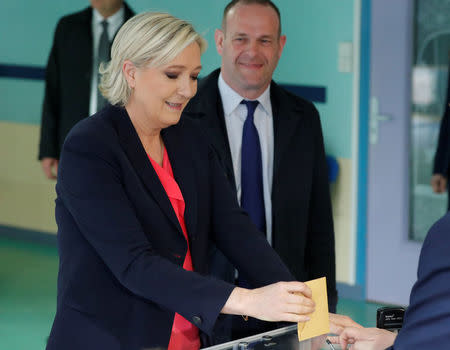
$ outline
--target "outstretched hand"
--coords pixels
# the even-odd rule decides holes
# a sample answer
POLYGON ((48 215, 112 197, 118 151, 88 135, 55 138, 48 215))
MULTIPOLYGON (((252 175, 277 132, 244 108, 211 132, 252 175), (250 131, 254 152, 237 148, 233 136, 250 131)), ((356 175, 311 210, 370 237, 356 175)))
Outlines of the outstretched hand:
POLYGON ((341 334, 344 329, 348 327, 358 328, 362 328, 364 327, 354 321, 349 317, 344 315, 329 313, 329 315, 330 333, 337 334, 337 335, 341 334))
POLYGON ((346 349, 348 344, 352 344, 352 350, 383 350, 390 346, 394 343, 396 336, 395 334, 389 331, 377 328, 358 328, 348 327, 343 330, 339 336, 329 337, 329 340, 334 344, 341 344, 342 349, 346 349))
POLYGON ((305 284, 301 282, 279 282, 264 287, 250 290, 236 287, 230 295, 221 313, 246 315, 266 321, 304 322, 310 319, 308 315, 314 311, 315 307, 314 301, 311 298, 312 293, 309 287, 305 284))

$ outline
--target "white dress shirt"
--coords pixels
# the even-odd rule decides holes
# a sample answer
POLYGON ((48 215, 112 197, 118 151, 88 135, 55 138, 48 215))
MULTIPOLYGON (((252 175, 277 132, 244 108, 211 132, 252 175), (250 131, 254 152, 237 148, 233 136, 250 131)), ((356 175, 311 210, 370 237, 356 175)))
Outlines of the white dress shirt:
MULTIPOLYGON (((103 27, 101 23, 105 18, 95 9, 93 9, 92 24, 91 22, 92 29, 93 56, 92 67, 91 88, 89 110, 90 115, 96 113, 97 109, 97 99, 98 77, 98 65, 97 60, 100 37, 103 31, 103 27)), ((115 34, 119 29, 123 23, 125 13, 123 5, 115 14, 105 19, 108 23, 108 36, 110 42, 113 39, 115 34)))
MULTIPOLYGON (((259 135, 262 157, 263 185, 267 238, 269 243, 272 244, 272 207, 271 198, 273 171, 274 136, 273 129, 273 120, 271 103, 270 98, 270 86, 256 99, 259 103, 254 114, 254 123, 259 135)), ((247 114, 247 107, 240 103, 244 98, 231 88, 223 79, 222 74, 219 74, 218 86, 222 101, 226 126, 232 159, 238 199, 239 203, 241 199, 241 152, 243 127, 247 114)))

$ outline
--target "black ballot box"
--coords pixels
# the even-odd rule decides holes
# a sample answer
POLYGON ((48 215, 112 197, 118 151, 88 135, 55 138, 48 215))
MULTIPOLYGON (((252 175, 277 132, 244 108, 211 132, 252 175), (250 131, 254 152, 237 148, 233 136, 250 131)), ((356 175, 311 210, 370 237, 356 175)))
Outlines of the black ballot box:
MULTIPOLYGON (((321 336, 303 341, 299 342, 297 332, 297 325, 290 326, 259 334, 249 337, 205 348, 202 350, 243 350, 245 349, 260 350, 331 350, 330 346, 325 341, 326 335, 321 336)), ((335 350, 340 349, 340 347, 335 344, 335 350)))

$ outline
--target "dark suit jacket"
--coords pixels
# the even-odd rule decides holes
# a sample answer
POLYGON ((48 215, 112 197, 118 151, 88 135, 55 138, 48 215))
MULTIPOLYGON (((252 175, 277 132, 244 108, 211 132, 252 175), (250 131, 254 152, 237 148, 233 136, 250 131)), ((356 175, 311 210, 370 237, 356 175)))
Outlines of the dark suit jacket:
POLYGON ((208 245, 210 239, 259 286, 294 278, 244 212, 240 208, 213 151, 196 122, 184 119, 177 125, 164 130, 162 134, 176 180, 180 187, 186 204, 185 219, 195 273, 181 268, 188 246, 169 200, 124 108, 110 106, 93 116, 82 121, 69 133, 63 148, 58 174, 56 209, 56 219, 58 226, 58 245, 60 257, 57 310, 47 349, 83 350, 96 349, 139 349, 160 346, 167 347, 175 312, 179 313, 206 334, 210 334, 217 317, 234 286, 223 281, 208 276, 208 245))
MULTIPOLYGON (((327 276, 329 306, 331 311, 335 311, 337 300, 335 273, 335 246, 329 187, 321 127, 318 113, 311 103, 288 92, 272 81, 271 90, 271 97, 274 125, 274 162, 272 192, 272 217, 273 247, 298 280, 302 281, 327 276)), ((224 168, 229 181, 236 189, 230 151, 220 95, 217 83, 220 70, 216 70, 200 82, 197 94, 185 109, 185 115, 199 119, 207 130, 224 168)), ((232 268, 223 268, 224 262, 219 258, 213 257, 215 268, 219 276, 228 280, 233 277, 232 268)))
POLYGON ((430 230, 423 244, 418 267, 418 279, 412 290, 410 298, 410 305, 406 312, 403 326, 396 340, 392 349, 439 349, 447 348, 450 341, 450 256, 449 252, 450 242, 450 214, 448 213, 439 220, 430 230))
MULTIPOLYGON (((59 158, 63 142, 70 129, 79 121, 89 115, 89 109, 93 58, 92 29, 92 8, 89 7, 81 11, 61 18, 55 31, 53 43, 46 68, 45 91, 42 114, 40 144, 39 149, 39 159, 46 157, 59 158)), ((124 4, 125 14, 125 21, 135 15, 125 2, 124 4)))

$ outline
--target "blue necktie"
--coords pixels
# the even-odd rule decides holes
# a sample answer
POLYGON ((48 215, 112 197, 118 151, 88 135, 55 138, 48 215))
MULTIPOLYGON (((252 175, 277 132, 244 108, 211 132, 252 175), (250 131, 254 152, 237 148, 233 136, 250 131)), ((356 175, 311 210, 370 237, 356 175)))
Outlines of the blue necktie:
POLYGON ((247 105, 247 117, 244 123, 242 137, 241 160, 241 206, 249 215, 251 219, 260 231, 266 234, 266 227, 262 170, 262 159, 260 143, 258 133, 254 123, 254 113, 259 101, 252 101, 244 100, 240 103, 247 105))

